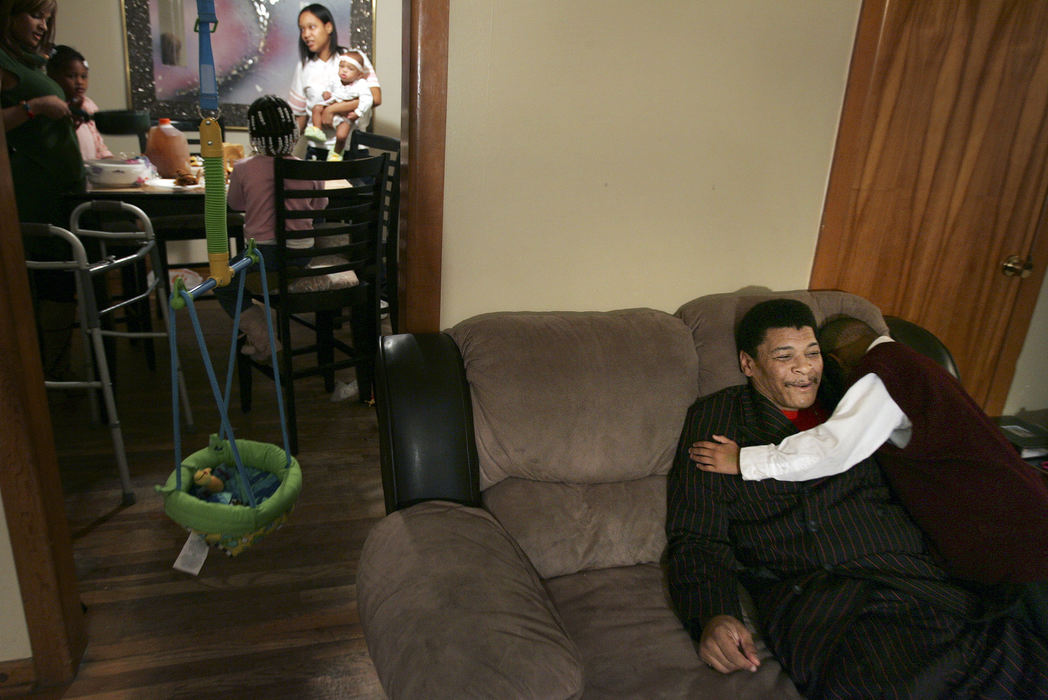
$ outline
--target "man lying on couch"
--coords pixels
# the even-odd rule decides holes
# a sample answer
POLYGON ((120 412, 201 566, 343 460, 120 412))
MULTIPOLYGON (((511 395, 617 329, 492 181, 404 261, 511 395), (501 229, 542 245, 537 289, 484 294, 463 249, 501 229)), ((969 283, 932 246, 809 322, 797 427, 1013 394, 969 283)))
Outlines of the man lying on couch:
POLYGON ((929 358, 878 333, 860 319, 844 316, 829 321, 817 334, 827 370, 834 364, 849 387, 831 417, 817 427, 787 437, 781 444, 746 447, 742 451, 731 441, 716 435, 714 442, 701 441, 692 446, 690 455, 700 469, 741 475, 746 480, 772 478, 788 481, 804 481, 839 473, 876 452, 876 458, 896 494, 926 535, 948 571, 959 578, 985 584, 1021 584, 1001 592, 1024 596, 1031 625, 1042 636, 1048 635, 1048 475, 1023 461, 1001 431, 951 375, 929 358))
POLYGON ((678 614, 699 646, 702 659, 722 673, 758 666, 751 631, 743 624, 737 586, 741 581, 754 599, 768 644, 806 697, 1037 697, 1048 698, 1048 644, 996 604, 948 575, 927 551, 922 533, 893 498, 876 463, 867 458, 846 472, 808 481, 744 481, 736 476, 697 470, 687 454, 692 443, 721 434, 744 446, 775 443, 828 417, 815 401, 823 370, 813 315, 803 303, 782 299, 756 305, 740 322, 736 337, 741 366, 750 384, 730 387, 698 401, 688 413, 668 487, 668 585, 678 614))

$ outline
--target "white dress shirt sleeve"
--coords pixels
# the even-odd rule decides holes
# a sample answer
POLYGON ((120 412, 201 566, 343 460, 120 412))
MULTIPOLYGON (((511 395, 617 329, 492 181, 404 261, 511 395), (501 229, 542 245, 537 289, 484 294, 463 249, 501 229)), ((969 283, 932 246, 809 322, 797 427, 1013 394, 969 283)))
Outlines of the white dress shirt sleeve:
POLYGON ((890 396, 882 381, 876 374, 871 373, 864 376, 848 389, 831 417, 819 426, 788 437, 778 445, 767 445, 741 448, 739 459, 740 469, 743 480, 758 480, 770 478, 786 481, 803 481, 842 473, 870 455, 888 440, 902 448, 910 441, 911 421, 890 396))

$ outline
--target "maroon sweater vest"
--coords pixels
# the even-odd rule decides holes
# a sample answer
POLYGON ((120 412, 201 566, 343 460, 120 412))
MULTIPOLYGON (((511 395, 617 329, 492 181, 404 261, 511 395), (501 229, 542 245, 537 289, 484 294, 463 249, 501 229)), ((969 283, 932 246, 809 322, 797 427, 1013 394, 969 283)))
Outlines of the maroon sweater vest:
POLYGON ((957 576, 985 583, 1048 581, 1048 477, 1023 461, 996 425, 953 378, 936 363, 898 342, 880 344, 866 353, 852 381, 872 371, 879 376, 891 396, 913 424, 911 441, 902 450, 888 443, 878 450, 877 458, 896 493, 941 554, 949 570, 957 576))

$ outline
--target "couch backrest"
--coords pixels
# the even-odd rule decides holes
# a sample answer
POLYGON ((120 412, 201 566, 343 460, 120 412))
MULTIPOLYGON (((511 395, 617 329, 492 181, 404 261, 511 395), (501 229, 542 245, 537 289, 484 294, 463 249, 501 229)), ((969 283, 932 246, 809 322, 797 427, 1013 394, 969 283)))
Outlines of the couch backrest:
POLYGON ((726 387, 746 383, 746 378, 739 368, 737 351, 734 340, 734 327, 738 320, 751 308, 758 303, 769 299, 786 297, 802 301, 812 309, 819 325, 829 318, 842 314, 853 316, 870 324, 877 332, 887 335, 888 329, 878 308, 867 300, 854 294, 838 291, 812 291, 801 290, 788 292, 755 291, 718 294, 700 297, 681 306, 675 315, 681 319, 691 331, 695 348, 699 359, 698 383, 696 396, 705 396, 726 387))
POLYGON ((461 351, 472 396, 476 440, 481 470, 480 485, 482 491, 509 477, 548 482, 597 483, 629 480, 669 472, 685 411, 694 399, 698 365, 688 329, 675 317, 649 308, 604 312, 494 313, 467 319, 448 331, 461 351))
POLYGON ((658 561, 665 544, 665 475, 671 467, 683 419, 695 396, 698 365, 689 330, 678 318, 649 308, 606 312, 494 313, 465 320, 448 331, 460 348, 472 397, 474 427, 484 504, 527 554, 542 578, 592 569, 658 561))

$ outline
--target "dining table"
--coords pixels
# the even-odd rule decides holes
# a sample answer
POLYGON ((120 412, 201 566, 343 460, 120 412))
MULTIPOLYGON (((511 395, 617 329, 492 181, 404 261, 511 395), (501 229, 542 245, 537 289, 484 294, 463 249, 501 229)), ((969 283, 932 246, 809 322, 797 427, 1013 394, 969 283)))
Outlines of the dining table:
MULTIPOLYGON (((166 273, 169 266, 167 244, 172 241, 203 240, 207 237, 204 225, 205 189, 203 183, 187 186, 179 186, 169 179, 151 179, 143 183, 125 187, 104 187, 88 182, 83 192, 69 193, 64 196, 64 203, 69 213, 82 202, 95 200, 120 201, 133 205, 143 210, 153 223, 154 233, 166 273)), ((227 228, 231 242, 231 254, 243 249, 243 213, 227 210, 227 228)), ((207 266, 207 260, 199 261, 179 261, 184 266, 207 266)))

